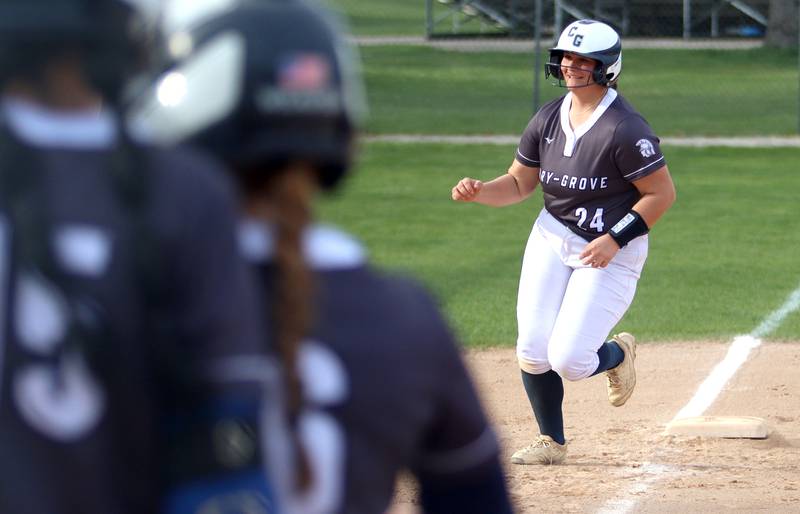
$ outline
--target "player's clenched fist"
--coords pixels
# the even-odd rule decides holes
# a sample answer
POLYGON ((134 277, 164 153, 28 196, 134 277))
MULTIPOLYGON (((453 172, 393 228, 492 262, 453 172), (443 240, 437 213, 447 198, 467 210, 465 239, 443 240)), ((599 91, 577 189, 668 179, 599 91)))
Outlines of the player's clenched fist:
POLYGON ((483 186, 483 182, 482 181, 466 177, 461 179, 452 190, 452 200, 459 201, 467 202, 474 201, 483 186))

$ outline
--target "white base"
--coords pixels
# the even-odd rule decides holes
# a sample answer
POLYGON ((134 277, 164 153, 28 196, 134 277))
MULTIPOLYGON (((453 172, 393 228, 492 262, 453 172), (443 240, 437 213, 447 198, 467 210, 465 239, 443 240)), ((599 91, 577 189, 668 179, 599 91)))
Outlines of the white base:
POLYGON ((725 438, 741 438, 764 439, 768 437, 768 428, 764 419, 750 416, 700 416, 674 420, 668 424, 664 432, 665 435, 676 435, 725 438))

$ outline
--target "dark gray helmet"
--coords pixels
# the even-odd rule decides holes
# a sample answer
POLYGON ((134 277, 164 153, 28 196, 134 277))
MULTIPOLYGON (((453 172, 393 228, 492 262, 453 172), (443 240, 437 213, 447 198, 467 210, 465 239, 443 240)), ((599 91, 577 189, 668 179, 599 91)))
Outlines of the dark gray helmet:
POLYGON ((138 119, 159 140, 170 143, 187 141, 199 144, 234 167, 264 172, 263 163, 303 160, 316 164, 323 186, 332 187, 349 167, 355 131, 366 107, 354 52, 330 14, 310 2, 298 0, 231 0, 211 12, 198 10, 186 20, 173 20, 169 13, 165 13, 167 53, 171 60, 155 85, 152 94, 141 103, 138 119))
POLYGON ((0 81, 19 75, 35 77, 42 65, 60 49, 67 47, 80 49, 88 76, 94 85, 109 100, 118 101, 127 79, 144 69, 155 27, 154 20, 158 2, 153 0, 1 0, 0 5, 0 81))

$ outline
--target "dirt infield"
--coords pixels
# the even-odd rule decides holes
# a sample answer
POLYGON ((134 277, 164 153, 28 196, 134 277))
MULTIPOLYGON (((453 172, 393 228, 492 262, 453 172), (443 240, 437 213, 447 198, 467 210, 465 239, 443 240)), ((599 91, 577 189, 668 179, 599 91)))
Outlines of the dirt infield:
MULTIPOLYGON (((553 467, 506 465, 510 489, 518 513, 563 512, 634 512, 639 513, 710 512, 800 512, 800 343, 765 343, 755 350, 704 415, 755 415, 766 419, 771 432, 766 440, 706 439, 662 435, 663 428, 692 397, 698 387, 727 352, 730 342, 640 344, 637 362, 638 387, 626 405, 617 409, 607 404, 603 375, 565 385, 565 422, 569 448, 566 464, 553 467)), ((530 443, 535 432, 531 410, 525 397, 512 348, 467 352, 467 358, 501 442, 505 463, 515 450, 530 443)), ((400 483, 391 514, 416 513, 414 484, 405 479, 400 483)))

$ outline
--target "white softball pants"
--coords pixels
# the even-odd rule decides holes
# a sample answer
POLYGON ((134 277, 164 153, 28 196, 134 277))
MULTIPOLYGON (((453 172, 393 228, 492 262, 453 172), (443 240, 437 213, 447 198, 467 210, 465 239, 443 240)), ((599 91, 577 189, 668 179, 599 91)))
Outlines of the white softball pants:
POLYGON ((648 253, 648 236, 644 235, 635 239, 619 251, 606 268, 594 268, 582 264, 579 255, 587 244, 585 240, 572 232, 544 209, 535 222, 526 246, 520 278, 517 307, 518 330, 517 357, 521 370, 533 374, 541 374, 553 369, 564 379, 574 381, 589 377, 597 368, 599 361, 597 351, 631 304, 640 274, 648 253))

